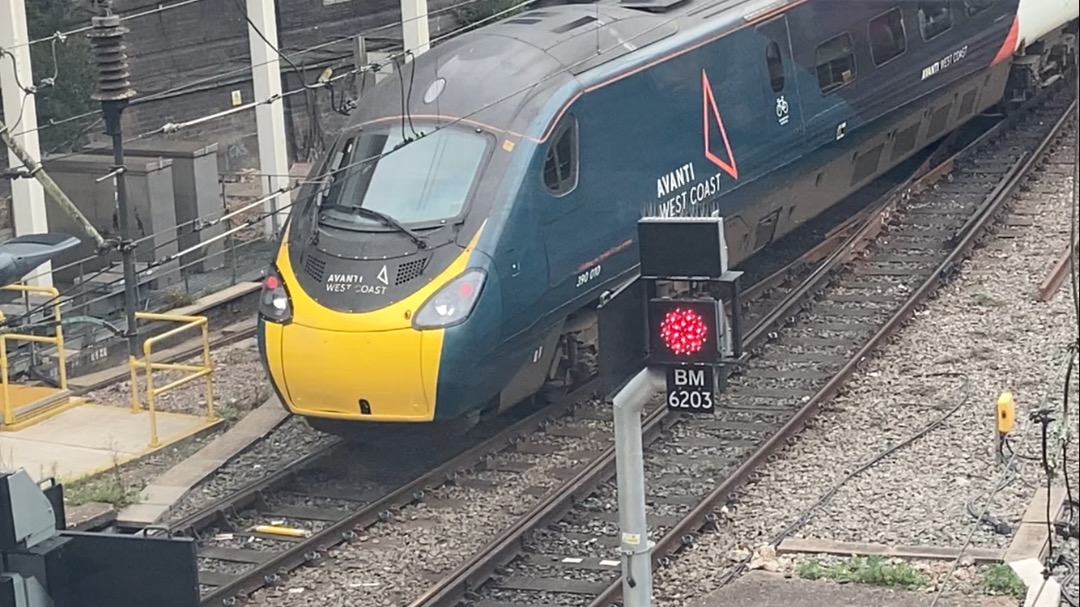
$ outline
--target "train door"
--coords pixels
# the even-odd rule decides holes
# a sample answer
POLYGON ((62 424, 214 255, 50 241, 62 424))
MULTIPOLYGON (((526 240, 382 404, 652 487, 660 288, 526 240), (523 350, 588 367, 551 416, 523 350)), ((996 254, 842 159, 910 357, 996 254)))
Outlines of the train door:
POLYGON ((777 150, 785 150, 781 157, 788 161, 791 156, 799 153, 804 134, 802 106, 797 79, 797 68, 792 56, 792 49, 787 16, 782 15, 757 26, 758 39, 763 43, 760 52, 754 59, 759 62, 764 97, 773 108, 769 119, 762 126, 765 136, 777 150))

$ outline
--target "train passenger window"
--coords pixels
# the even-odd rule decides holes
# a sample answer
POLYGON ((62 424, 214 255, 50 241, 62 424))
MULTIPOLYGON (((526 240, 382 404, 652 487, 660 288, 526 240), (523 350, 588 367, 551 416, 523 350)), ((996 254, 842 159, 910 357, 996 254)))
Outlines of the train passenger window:
POLYGON ((965 9, 968 16, 971 16, 983 11, 990 7, 994 2, 994 0, 964 0, 965 9))
POLYGON ((576 188, 578 177, 578 131, 576 118, 568 114, 563 122, 557 126, 551 137, 545 160, 543 172, 543 181, 550 194, 554 196, 563 196, 576 188))
POLYGON ((783 90, 785 82, 782 56, 780 50, 779 44, 774 41, 770 41, 766 48, 766 58, 771 87, 774 92, 778 93, 783 90))
POLYGON ((856 76, 856 64, 852 36, 848 33, 844 33, 826 41, 818 46, 816 54, 817 60, 817 72, 821 93, 827 94, 845 86, 854 81, 856 76))
POLYGON ((876 66, 880 66, 889 61, 903 54, 906 50, 906 35, 901 12, 899 8, 895 8, 869 22, 869 32, 870 46, 873 60, 876 66))
POLYGON ((928 41, 940 35, 951 28, 952 23, 951 6, 951 0, 930 0, 918 2, 918 12, 922 36, 924 40, 928 41))

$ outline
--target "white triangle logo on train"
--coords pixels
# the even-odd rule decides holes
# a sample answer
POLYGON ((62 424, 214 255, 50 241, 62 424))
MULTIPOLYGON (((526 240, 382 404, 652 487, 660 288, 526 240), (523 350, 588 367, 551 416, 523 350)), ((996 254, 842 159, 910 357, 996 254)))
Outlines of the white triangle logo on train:
POLYGON ((384 284, 388 285, 388 280, 387 267, 388 266, 384 265, 377 275, 377 279, 384 284))

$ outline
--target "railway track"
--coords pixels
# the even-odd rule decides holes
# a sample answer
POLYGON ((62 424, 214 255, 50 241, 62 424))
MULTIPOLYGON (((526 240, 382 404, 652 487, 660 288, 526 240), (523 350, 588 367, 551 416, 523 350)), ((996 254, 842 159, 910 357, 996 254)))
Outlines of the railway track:
MULTIPOLYGON (((399 444, 377 442, 357 447, 338 440, 303 456, 284 469, 251 484, 228 497, 169 525, 170 534, 197 538, 202 605, 232 605, 261 587, 278 585, 298 566, 317 563, 331 546, 356 539, 364 529, 392 519, 396 510, 423 501, 428 507, 449 509, 458 505, 453 499, 441 504, 425 495, 436 488, 458 483, 458 476, 466 470, 481 470, 481 478, 465 484, 482 493, 520 480, 524 473, 537 470, 542 462, 552 464, 545 480, 532 479, 526 491, 537 500, 580 471, 611 446, 613 427, 609 408, 593 395, 593 379, 551 404, 508 426, 482 429, 493 435, 454 455, 454 440, 434 445, 421 457, 402 460, 399 444)), ((769 304, 769 296, 783 277, 781 270, 755 286, 749 306, 769 304)), ((805 264, 797 262, 788 266, 791 273, 809 272, 805 264)))
MULTIPOLYGON (((168 525, 170 534, 199 539, 199 576, 203 606, 236 604, 259 588, 281 584, 295 567, 317 563, 333 545, 356 540, 364 529, 389 520, 402 508, 422 501, 432 508, 454 508, 454 499, 441 504, 426 495, 432 490, 457 483, 461 472, 481 470, 485 477, 469 486, 481 492, 520 480, 521 475, 539 469, 541 461, 550 464, 546 482, 533 480, 525 492, 537 501, 579 473, 612 447, 612 421, 609 407, 593 395, 594 381, 588 381, 552 405, 543 407, 511 425, 504 419, 473 433, 474 445, 463 451, 458 443, 470 439, 451 438, 444 444, 430 444, 431 449, 420 457, 401 457, 400 444, 376 442, 358 447, 337 440, 309 453, 274 474, 251 483, 230 496, 168 525)), ((789 289, 803 279, 869 215, 865 211, 834 226, 836 219, 822 218, 821 225, 834 225, 808 250, 798 242, 787 246, 788 263, 769 275, 763 268, 756 271, 761 277, 744 295, 743 308, 751 316, 763 317, 789 289)), ((851 203, 866 208, 866 201, 851 203)), ((843 218, 843 209, 833 214, 843 218)))
MULTIPOLYGON (((1010 117, 922 180, 914 190, 892 200, 822 263, 802 285, 783 296, 783 303, 757 319, 746 340, 753 354, 746 368, 732 377, 713 418, 687 418, 654 404, 643 414, 648 520, 658 539, 651 553, 654 562, 670 557, 715 519, 714 511, 772 455, 781 449, 854 372, 858 363, 897 330, 919 304, 956 273, 964 255, 983 237, 1053 141, 1062 136, 1077 102, 1060 91, 1010 117), (946 181, 927 185, 947 173, 946 181)), ((409 607, 533 607, 539 605, 606 607, 618 604, 621 592, 618 519, 613 451, 611 447, 478 553, 415 600, 409 607)))
MULTIPOLYGON (((496 487, 520 481, 526 472, 535 472, 544 461, 549 467, 539 481, 533 478, 524 493, 532 497, 520 506, 541 505, 551 496, 563 493, 562 487, 580 482, 580 476, 594 474, 597 463, 610 460, 612 452, 610 408, 592 395, 592 382, 587 382, 550 407, 543 408, 508 427, 489 430, 496 433, 462 452, 452 453, 452 445, 433 445, 426 457, 402 462, 399 444, 367 445, 365 454, 340 441, 303 456, 287 468, 251 484, 231 496, 170 525, 170 533, 199 539, 199 574, 203 605, 235 605, 259 588, 285 583, 291 570, 303 565, 318 563, 332 546, 356 540, 368 527, 392 520, 399 509, 421 502, 434 509, 455 507, 455 500, 431 500, 428 491, 455 484, 463 471, 483 471, 470 485, 480 499, 497 498, 496 487), (372 483, 379 471, 392 469, 394 474, 372 483), (362 465, 340 466, 341 461, 362 465)), ((749 346, 767 337, 765 329, 795 310, 821 279, 820 267, 890 200, 895 200, 930 179, 926 177, 913 185, 910 179, 880 195, 869 189, 875 203, 854 201, 848 208, 837 208, 817 224, 832 227, 815 235, 814 247, 788 246, 787 255, 797 258, 767 276, 765 271, 743 298, 744 314, 759 320, 757 329, 745 335, 749 346), (805 282, 817 272, 817 281, 805 282)), ((647 412, 651 420, 664 413, 656 402, 647 412)))

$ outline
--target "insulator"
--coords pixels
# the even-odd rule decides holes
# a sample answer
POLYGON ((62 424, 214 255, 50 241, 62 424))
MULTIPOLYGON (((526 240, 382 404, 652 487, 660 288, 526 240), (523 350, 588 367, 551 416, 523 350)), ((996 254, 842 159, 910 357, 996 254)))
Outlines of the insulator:
POLYGON ((93 27, 88 34, 92 45, 99 71, 99 88, 92 98, 98 101, 118 101, 130 99, 136 94, 130 83, 127 63, 126 48, 123 42, 123 37, 129 30, 121 26, 119 15, 108 15, 92 18, 93 27))

